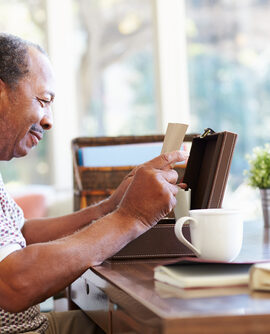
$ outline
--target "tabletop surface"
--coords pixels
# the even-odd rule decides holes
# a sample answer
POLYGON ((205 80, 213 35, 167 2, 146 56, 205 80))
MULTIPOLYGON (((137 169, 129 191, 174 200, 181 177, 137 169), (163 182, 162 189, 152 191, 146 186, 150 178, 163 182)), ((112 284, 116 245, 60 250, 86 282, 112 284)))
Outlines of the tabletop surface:
MULTIPOLYGON (((162 319, 182 319, 211 316, 219 317, 250 315, 266 315, 270 314, 270 292, 253 292, 249 291, 248 287, 236 288, 222 288, 206 290, 200 289, 191 294, 185 295, 181 289, 164 284, 153 279, 153 270, 155 266, 164 263, 165 259, 147 260, 142 260, 122 261, 107 261, 101 265, 92 268, 92 271, 100 277, 100 288, 102 288, 102 282, 105 281, 120 289, 139 303, 162 319)), ((244 233, 243 246, 240 254, 235 261, 257 261, 270 259, 270 229, 263 229, 263 222, 244 222, 244 233)), ((84 274, 86 278, 91 272, 90 270, 84 274)))

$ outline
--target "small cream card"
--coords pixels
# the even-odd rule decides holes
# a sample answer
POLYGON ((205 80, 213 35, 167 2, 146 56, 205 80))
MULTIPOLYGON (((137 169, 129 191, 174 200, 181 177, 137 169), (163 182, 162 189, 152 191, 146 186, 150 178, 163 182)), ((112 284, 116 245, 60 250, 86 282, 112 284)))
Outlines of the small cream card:
MULTIPOLYGON (((175 123, 168 123, 168 124, 165 136, 161 153, 172 152, 170 151, 180 150, 182 144, 184 139, 185 134, 187 130, 188 126, 187 124, 175 123)), ((176 218, 176 220, 180 218, 189 214, 190 204, 190 200, 191 192, 190 190, 186 191, 180 188, 177 195, 176 194, 177 203, 174 209, 174 213, 176 218)))
POLYGON ((185 134, 187 130, 188 126, 187 124, 175 123, 168 123, 168 124, 163 144, 162 148, 161 153, 165 153, 177 150, 180 150, 180 148, 183 142, 185 134))

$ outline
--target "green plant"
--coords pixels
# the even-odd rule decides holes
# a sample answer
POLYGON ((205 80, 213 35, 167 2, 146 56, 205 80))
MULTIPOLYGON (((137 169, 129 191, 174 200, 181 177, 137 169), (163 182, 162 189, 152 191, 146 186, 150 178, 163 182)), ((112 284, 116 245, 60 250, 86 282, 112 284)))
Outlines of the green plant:
POLYGON ((249 169, 244 172, 248 179, 248 184, 253 187, 264 188, 270 188, 270 144, 266 144, 262 147, 258 147, 254 148, 251 155, 247 155, 247 159, 250 167, 249 169))

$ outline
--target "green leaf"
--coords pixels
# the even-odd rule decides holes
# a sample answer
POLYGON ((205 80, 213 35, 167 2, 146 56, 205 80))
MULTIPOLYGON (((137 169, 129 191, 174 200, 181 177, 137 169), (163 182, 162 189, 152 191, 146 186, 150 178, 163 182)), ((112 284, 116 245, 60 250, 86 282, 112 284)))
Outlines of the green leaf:
POLYGON ((247 155, 246 157, 249 164, 249 170, 244 170, 244 174, 247 178, 248 184, 253 187, 264 188, 270 188, 270 144, 266 143, 263 147, 257 147, 253 149, 252 155, 247 155))

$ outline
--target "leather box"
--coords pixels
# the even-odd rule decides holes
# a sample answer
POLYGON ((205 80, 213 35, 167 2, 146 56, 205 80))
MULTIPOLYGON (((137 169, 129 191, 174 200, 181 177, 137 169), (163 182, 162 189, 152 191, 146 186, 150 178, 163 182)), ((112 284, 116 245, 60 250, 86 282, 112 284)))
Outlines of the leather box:
MULTIPOLYGON (((191 209, 208 208, 221 208, 223 199, 228 177, 237 136, 236 134, 229 132, 212 133, 212 129, 207 129, 203 135, 193 139, 189 158, 184 175, 183 180, 191 190, 191 209)), ((130 243, 114 256, 113 259, 168 257, 188 256, 193 255, 189 249, 179 242, 174 233, 174 226, 175 220, 165 218, 154 227, 130 243)), ((190 241, 189 226, 184 224, 183 233, 188 240, 190 241)))
MULTIPOLYGON (((163 258, 185 256, 192 256, 193 254, 190 249, 183 245, 176 237, 174 233, 175 218, 164 218, 154 227, 131 242, 111 258, 114 259, 121 259, 156 258, 163 258)), ((183 229, 183 233, 186 239, 190 240, 190 233, 188 225, 184 225, 183 229)))
MULTIPOLYGON (((228 177, 237 135, 230 132, 211 133, 214 131, 208 130, 202 136, 192 135, 184 139, 192 139, 190 155, 185 171, 181 170, 179 176, 188 186, 191 190, 191 208, 217 208, 221 207, 225 189, 228 177)), ((176 257, 193 255, 189 249, 179 242, 174 233, 174 226, 175 220, 172 216, 163 219, 154 227, 130 243, 112 257, 112 260, 126 259, 145 258, 176 257)), ((92 202, 87 200, 87 196, 93 194, 93 189, 84 189, 82 185, 87 183, 89 180, 83 182, 85 169, 89 173, 91 173, 91 169, 78 165, 76 154, 78 143, 87 142, 87 138, 78 138, 73 141, 74 191, 74 209, 77 210, 92 202)), ((189 225, 184 225, 183 232, 186 238, 190 240, 189 225)), ((101 188, 103 198, 111 193, 101 188)), ((138 140, 138 138, 150 140, 151 136, 137 137, 130 138, 138 140)), ((153 136, 159 140, 163 140, 164 136, 153 136)), ((114 142, 119 145, 119 137, 115 137, 114 142)), ((115 187, 121 182, 121 178, 116 182, 115 187)), ((129 165, 127 172, 133 168, 129 165)), ((108 141, 112 144, 112 137, 108 141)), ((111 174, 115 171, 111 169, 111 174)))

